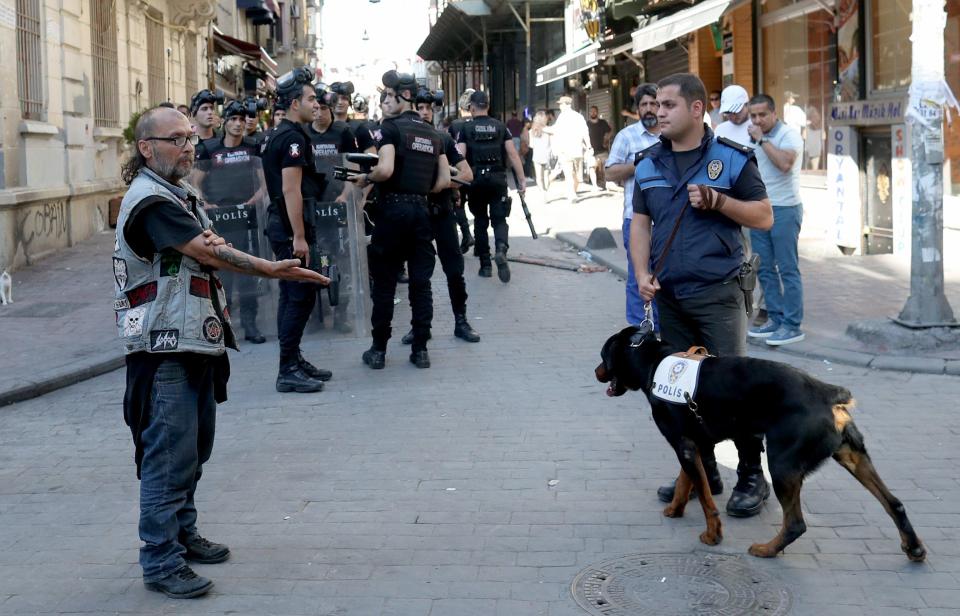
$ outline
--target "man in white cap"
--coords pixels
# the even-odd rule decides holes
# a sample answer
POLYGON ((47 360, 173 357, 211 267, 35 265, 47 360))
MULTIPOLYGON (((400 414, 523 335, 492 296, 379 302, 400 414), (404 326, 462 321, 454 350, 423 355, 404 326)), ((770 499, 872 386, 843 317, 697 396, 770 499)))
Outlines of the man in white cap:
POLYGON ((752 148, 756 145, 751 142, 748 129, 751 125, 748 106, 749 96, 747 92, 741 85, 729 85, 722 92, 719 110, 725 119, 715 130, 715 136, 723 137, 752 148))

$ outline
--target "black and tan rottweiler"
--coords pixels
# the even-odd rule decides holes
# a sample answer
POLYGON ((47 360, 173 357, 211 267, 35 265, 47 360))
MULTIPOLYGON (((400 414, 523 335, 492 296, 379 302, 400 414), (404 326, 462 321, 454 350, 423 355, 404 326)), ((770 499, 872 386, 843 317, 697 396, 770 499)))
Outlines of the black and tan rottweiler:
POLYGON ((681 517, 692 490, 696 490, 706 518, 707 530, 699 536, 702 542, 713 546, 722 540, 721 523, 697 449, 698 442, 704 446, 741 435, 765 435, 768 461, 774 489, 783 511, 783 528, 770 542, 753 544, 748 551, 756 557, 774 557, 807 530, 801 510, 800 495, 803 479, 831 456, 879 500, 898 528, 901 538, 901 547, 911 561, 924 561, 927 552, 911 525, 901 502, 892 495, 879 477, 864 446, 863 438, 849 415, 856 403, 847 389, 825 383, 786 364, 748 357, 708 358, 702 360, 699 381, 692 404, 675 404, 662 401, 650 393, 656 369, 660 362, 677 351, 651 334, 630 326, 606 340, 601 352, 602 361, 594 372, 599 382, 608 383, 607 396, 621 396, 628 390, 646 393, 656 425, 678 455, 681 468, 673 501, 663 510, 666 517, 681 517))

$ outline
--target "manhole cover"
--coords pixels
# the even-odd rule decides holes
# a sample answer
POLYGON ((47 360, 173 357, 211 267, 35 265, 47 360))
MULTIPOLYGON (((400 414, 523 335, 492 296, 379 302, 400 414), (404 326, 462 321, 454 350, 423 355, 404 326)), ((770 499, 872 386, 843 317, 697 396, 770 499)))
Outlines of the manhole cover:
POLYGON ((737 555, 679 554, 629 555, 590 566, 578 574, 572 585, 573 596, 579 605, 588 612, 600 616, 641 616, 645 615, 668 616, 714 615, 727 616, 783 615, 789 613, 793 600, 788 590, 772 576, 750 567, 737 555))

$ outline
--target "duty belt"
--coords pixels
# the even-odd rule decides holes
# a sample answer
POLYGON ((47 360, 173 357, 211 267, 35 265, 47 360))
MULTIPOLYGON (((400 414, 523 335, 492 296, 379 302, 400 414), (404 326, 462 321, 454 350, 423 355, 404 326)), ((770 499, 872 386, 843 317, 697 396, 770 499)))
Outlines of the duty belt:
POLYGON ((413 193, 388 193, 381 196, 380 200, 382 204, 387 205, 394 203, 407 203, 425 206, 428 206, 427 196, 413 193))

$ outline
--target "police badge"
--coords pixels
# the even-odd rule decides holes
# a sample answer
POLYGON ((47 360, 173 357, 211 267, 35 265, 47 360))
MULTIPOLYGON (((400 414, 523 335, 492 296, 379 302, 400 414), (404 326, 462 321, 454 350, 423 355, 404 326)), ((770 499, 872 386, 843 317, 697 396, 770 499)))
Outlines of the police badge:
POLYGON ((707 168, 707 175, 710 180, 716 180, 720 175, 722 171, 723 167, 723 163, 718 159, 714 159, 708 163, 707 168))

